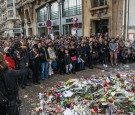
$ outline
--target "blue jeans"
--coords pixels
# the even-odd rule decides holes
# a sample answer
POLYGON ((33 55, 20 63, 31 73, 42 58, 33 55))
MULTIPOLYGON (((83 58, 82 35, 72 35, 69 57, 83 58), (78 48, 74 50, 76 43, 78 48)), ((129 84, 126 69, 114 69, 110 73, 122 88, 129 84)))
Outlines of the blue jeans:
POLYGON ((86 69, 85 68, 84 63, 82 61, 80 64, 80 70, 86 69))
POLYGON ((41 65, 41 75, 42 79, 44 79, 48 77, 48 62, 42 62, 41 65))

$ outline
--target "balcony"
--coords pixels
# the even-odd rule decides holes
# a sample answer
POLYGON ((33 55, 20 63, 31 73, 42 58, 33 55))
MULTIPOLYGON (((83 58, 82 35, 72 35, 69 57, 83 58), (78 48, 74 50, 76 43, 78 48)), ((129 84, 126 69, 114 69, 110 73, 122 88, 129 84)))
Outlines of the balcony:
POLYGON ((22 4, 21 2, 17 2, 16 4, 15 2, 15 6, 17 10, 21 8, 22 4))
POLYGON ((22 5, 26 5, 26 4, 35 2, 37 0, 23 0, 23 1, 22 5))
POLYGON ((35 2, 37 0, 28 0, 29 3, 35 2))
POLYGON ((12 8, 13 7, 13 3, 9 3, 11 4, 7 4, 7 8, 12 8))
POLYGON ((82 5, 78 5, 80 6, 70 7, 67 9, 63 9, 63 17, 67 17, 77 15, 81 15, 82 13, 82 5))
POLYGON ((8 18, 13 18, 14 16, 15 15, 12 14, 8 15, 8 18))
POLYGON ((6 21, 7 19, 7 17, 5 17, 4 16, 3 21, 6 21))
POLYGON ((96 8, 90 8, 90 11, 101 10, 102 9, 106 9, 110 6, 107 5, 103 5, 105 6, 94 7, 96 8))

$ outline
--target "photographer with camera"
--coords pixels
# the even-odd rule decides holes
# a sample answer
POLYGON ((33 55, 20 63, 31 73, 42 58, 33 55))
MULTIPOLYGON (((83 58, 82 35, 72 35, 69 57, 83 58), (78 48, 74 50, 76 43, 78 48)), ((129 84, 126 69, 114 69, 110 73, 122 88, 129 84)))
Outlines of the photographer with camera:
POLYGON ((19 111, 20 103, 18 93, 18 82, 17 82, 19 77, 24 74, 25 74, 25 71, 23 70, 11 70, 6 62, 2 53, 0 53, 0 115, 19 115, 19 111))
POLYGON ((8 64, 10 70, 15 70, 15 63, 14 59, 10 56, 11 52, 10 51, 10 47, 5 47, 4 52, 5 53, 4 58, 5 60, 8 64))

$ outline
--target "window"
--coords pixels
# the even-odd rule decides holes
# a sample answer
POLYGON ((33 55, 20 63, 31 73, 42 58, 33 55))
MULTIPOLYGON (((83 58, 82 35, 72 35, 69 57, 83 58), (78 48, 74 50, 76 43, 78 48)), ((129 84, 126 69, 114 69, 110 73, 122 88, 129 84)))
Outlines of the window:
POLYGON ((58 13, 58 7, 59 7, 57 2, 53 2, 51 5, 51 19, 57 19, 59 14, 58 13))
POLYGON ((63 17, 71 16, 76 15, 78 15, 82 13, 82 0, 65 0, 63 6, 63 17))
POLYGON ((8 13, 8 17, 13 17, 14 15, 14 14, 13 10, 9 10, 8 13))
POLYGON ((45 7, 42 8, 37 11, 37 18, 38 22, 43 22, 47 20, 47 8, 45 7))
POLYGON ((107 0, 92 0, 92 7, 97 7, 107 5, 107 0))
POLYGON ((7 0, 7 8, 13 7, 13 0, 7 0))

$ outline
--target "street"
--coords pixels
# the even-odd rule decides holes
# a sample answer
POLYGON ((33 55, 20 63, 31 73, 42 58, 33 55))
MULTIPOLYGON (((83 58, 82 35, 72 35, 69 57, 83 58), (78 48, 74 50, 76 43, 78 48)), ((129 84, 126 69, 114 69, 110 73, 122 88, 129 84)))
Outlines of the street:
MULTIPOLYGON (((115 75, 116 71, 115 73, 116 68, 117 70, 120 69, 126 69, 127 66, 129 68, 128 66, 129 64, 126 65, 120 65, 116 67, 111 68, 113 67, 104 68, 100 65, 97 66, 93 69, 92 70, 87 68, 86 70, 78 72, 75 74, 66 75, 62 76, 58 74, 56 74, 51 77, 47 80, 43 81, 41 81, 41 84, 37 86, 33 85, 28 87, 25 89, 24 90, 20 89, 20 99, 22 100, 21 111, 21 115, 30 115, 30 113, 31 113, 33 109, 35 109, 36 105, 36 101, 37 103, 39 98, 39 93, 43 93, 45 90, 49 89, 54 86, 54 85, 58 83, 58 81, 66 81, 70 79, 71 78, 76 78, 78 79, 83 77, 87 78, 93 76, 98 76, 102 77, 100 76, 105 75, 107 76, 107 74, 109 71, 111 75, 115 75)), ((134 68, 134 64, 130 64, 130 67, 132 69, 134 68)))

